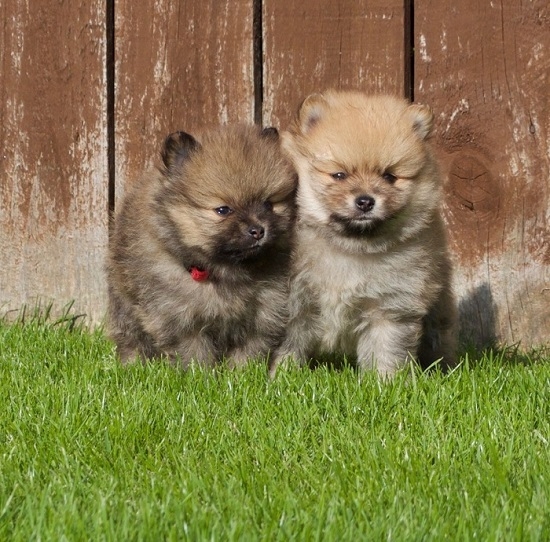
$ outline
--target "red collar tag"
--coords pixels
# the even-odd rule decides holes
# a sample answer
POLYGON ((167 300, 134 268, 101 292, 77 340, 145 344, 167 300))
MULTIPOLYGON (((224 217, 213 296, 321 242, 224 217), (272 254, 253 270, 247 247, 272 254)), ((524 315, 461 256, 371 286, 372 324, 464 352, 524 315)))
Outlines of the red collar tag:
POLYGON ((209 272, 195 266, 191 266, 189 270, 192 279, 198 282, 206 281, 209 277, 209 272))

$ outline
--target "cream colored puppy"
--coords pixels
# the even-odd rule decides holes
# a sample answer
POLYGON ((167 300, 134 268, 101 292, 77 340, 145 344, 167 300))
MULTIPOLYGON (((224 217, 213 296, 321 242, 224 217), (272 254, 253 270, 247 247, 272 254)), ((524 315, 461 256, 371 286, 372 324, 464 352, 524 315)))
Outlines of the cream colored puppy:
POLYGON ((285 340, 272 361, 270 372, 274 375, 278 365, 287 358, 303 363, 323 353, 341 354, 356 360, 361 369, 376 369, 380 375, 391 376, 404 365, 409 357, 416 357, 424 367, 442 358, 445 367, 454 364, 456 344, 456 308, 450 286, 451 267, 440 209, 442 179, 427 140, 432 130, 433 115, 428 107, 412 104, 392 96, 368 96, 362 93, 331 90, 309 96, 303 103, 296 118, 284 134, 282 144, 299 174, 297 240, 291 278, 290 319, 285 340))

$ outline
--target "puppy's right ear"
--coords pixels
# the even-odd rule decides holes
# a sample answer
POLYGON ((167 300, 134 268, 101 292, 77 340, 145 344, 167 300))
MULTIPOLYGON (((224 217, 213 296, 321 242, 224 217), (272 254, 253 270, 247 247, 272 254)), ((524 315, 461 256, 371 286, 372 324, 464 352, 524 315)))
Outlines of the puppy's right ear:
POLYGON ((279 138, 279 133, 276 127, 267 127, 263 129, 262 129, 259 136, 270 141, 277 142, 278 142, 279 138))
POLYGON ((178 168, 184 161, 188 159, 191 154, 200 148, 200 144, 194 137, 187 133, 182 131, 178 131, 171 134, 165 139, 161 154, 163 163, 167 171, 171 171, 178 168))
POLYGON ((319 92, 308 96, 301 104, 298 111, 298 122, 300 129, 303 134, 307 134, 322 118, 328 105, 326 100, 319 92))
POLYGON ((417 104, 410 104, 408 109, 413 125, 413 129, 421 139, 427 139, 432 133, 434 118, 433 112, 429 106, 417 104))

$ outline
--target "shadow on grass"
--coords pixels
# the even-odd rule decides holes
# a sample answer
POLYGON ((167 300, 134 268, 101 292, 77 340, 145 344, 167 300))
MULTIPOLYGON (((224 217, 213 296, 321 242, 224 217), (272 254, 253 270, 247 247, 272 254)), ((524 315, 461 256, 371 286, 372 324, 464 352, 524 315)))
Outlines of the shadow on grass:
POLYGON ((340 354, 323 354, 314 359, 310 359, 307 365, 308 369, 315 370, 322 368, 327 368, 339 372, 349 369, 354 371, 358 371, 357 363, 355 359, 347 357, 346 355, 340 354))
MULTIPOLYGON (((307 366, 310 370, 326 369, 337 372, 342 372, 350 370, 356 373, 360 373, 358 365, 355 359, 347 357, 343 355, 338 356, 334 355, 324 355, 316 359, 311 359, 307 366)), ((415 374, 422 374, 420 373, 433 374, 438 373, 447 374, 451 373, 457 367, 448 366, 437 361, 426 367, 421 366, 417 361, 410 358, 403 368, 406 371, 414 371, 415 374)))

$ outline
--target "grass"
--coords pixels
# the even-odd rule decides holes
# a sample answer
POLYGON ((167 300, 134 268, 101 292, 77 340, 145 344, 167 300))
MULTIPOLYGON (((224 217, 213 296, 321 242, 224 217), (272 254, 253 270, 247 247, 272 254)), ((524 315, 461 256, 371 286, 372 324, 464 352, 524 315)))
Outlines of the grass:
POLYGON ((380 383, 374 375, 359 376, 349 368, 338 371, 326 368, 287 371, 268 383, 262 363, 240 371, 177 371, 161 363, 124 369, 116 362, 113 347, 99 331, 87 332, 67 315, 56 322, 34 315, 15 323, 0 322, 0 540, 145 540, 549 540, 550 527, 550 364, 503 352, 465 355, 462 366, 449 375, 419 373, 412 370, 389 383, 380 383))

